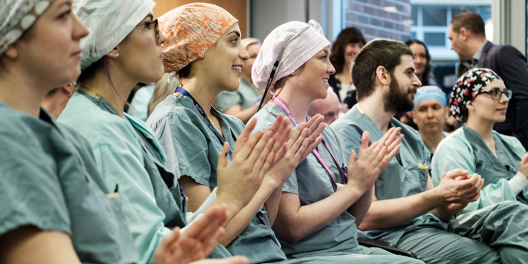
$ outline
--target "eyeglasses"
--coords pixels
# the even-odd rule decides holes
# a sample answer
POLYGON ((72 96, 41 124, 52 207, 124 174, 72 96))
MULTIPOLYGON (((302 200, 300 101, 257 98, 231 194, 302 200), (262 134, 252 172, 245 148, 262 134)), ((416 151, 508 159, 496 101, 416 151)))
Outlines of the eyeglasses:
POLYGON ((158 24, 158 19, 156 19, 154 20, 149 22, 145 22, 138 25, 139 26, 144 26, 150 29, 152 24, 154 24, 154 31, 157 39, 161 38, 160 37, 160 34, 158 24))
POLYGON ((497 89, 493 89, 495 90, 486 91, 482 91, 479 93, 486 93, 490 95, 491 99, 496 100, 500 100, 503 94, 509 99, 511 99, 512 95, 512 91, 511 89, 507 89, 502 91, 497 89))
POLYGON ((266 97, 266 95, 269 90, 270 86, 283 55, 286 47, 291 42, 300 35, 311 27, 315 29, 320 34, 324 35, 324 33, 320 25, 313 19, 308 22, 308 26, 304 28, 296 34, 283 46, 275 63, 274 64, 263 95, 258 108, 257 113, 261 108, 263 103, 266 97))

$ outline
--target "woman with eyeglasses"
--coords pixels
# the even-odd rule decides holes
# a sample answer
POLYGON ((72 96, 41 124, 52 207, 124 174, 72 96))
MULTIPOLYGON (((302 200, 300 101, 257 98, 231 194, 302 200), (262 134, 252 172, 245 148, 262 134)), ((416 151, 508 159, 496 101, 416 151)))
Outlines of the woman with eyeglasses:
MULTIPOLYGON (((274 229, 284 252, 290 258, 300 258, 308 256, 328 256, 348 254, 354 263, 423 263, 420 261, 394 255, 384 250, 359 246, 357 239, 357 227, 361 222, 369 208, 372 198, 373 187, 378 175, 400 148, 399 143, 404 136, 398 136, 399 129, 390 129, 383 138, 369 146, 369 135, 365 132, 357 161, 355 153, 346 161, 341 142, 337 135, 331 127, 326 127, 322 133, 324 139, 303 162, 299 163, 283 187, 274 229)), ((335 71, 329 59, 330 45, 318 23, 312 20, 308 23, 294 21, 286 23, 276 28, 266 37, 253 67, 252 77, 255 84, 266 93, 273 92, 272 100, 268 103, 254 116, 258 121, 256 130, 265 129, 270 126, 277 116, 286 115, 294 127, 300 123, 308 121, 307 112, 312 101, 327 97, 328 79, 335 71)))
MULTIPOLYGON (((124 113, 125 100, 135 85, 140 82, 146 83, 158 81, 164 73, 163 56, 161 45, 166 39, 165 35, 159 31, 158 22, 154 19, 151 11, 155 3, 150 0, 139 0, 95 1, 90 0, 78 2, 74 5, 74 11, 92 30, 91 34, 83 41, 85 48, 81 62, 81 74, 78 80, 80 88, 72 97, 58 120, 77 130, 86 137, 94 150, 95 159, 107 186, 120 192, 123 198, 124 213, 135 243, 138 249, 141 263, 149 263, 155 256, 154 252, 162 240, 175 229, 184 227, 208 207, 226 203, 227 207, 219 219, 221 225, 231 217, 239 212, 235 209, 249 202, 250 197, 237 195, 242 185, 250 191, 260 186, 259 177, 269 169, 268 155, 269 151, 268 142, 270 135, 262 133, 255 139, 248 139, 250 129, 246 136, 240 135, 241 143, 233 144, 238 151, 237 159, 230 164, 226 164, 226 148, 219 153, 219 171, 218 190, 215 195, 211 195, 207 203, 194 215, 186 214, 187 198, 185 193, 181 191, 177 179, 164 165, 168 157, 175 158, 172 153, 166 155, 152 132, 143 121, 124 113), (252 167, 253 171, 246 172, 247 167, 252 167)), ((224 230, 216 230, 208 235, 209 248, 204 248, 200 251, 189 251, 192 260, 203 258, 216 246, 224 230)), ((210 256, 216 258, 230 257, 229 252, 221 246, 217 246, 210 256)), ((195 168, 203 164, 193 164, 195 168)), ((215 228, 215 223, 211 223, 211 227, 215 228)))
POLYGON ((461 213, 466 213, 504 201, 517 201, 528 204, 528 154, 517 138, 500 134, 493 130, 493 125, 497 122, 503 122, 506 118, 506 110, 513 91, 507 89, 502 79, 493 70, 482 68, 474 68, 460 77, 454 87, 450 100, 451 113, 457 118, 466 122, 465 126, 458 129, 440 143, 432 160, 432 179, 435 184, 439 183, 444 171, 448 171, 454 168, 461 168, 469 171, 470 175, 474 173, 480 174, 485 181, 478 200, 468 205, 461 213))

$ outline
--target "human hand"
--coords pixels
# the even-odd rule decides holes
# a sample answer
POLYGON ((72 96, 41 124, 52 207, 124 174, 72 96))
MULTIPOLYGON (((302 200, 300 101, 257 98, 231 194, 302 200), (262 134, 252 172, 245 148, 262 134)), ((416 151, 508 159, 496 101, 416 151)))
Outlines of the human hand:
POLYGON ((482 189, 484 182, 480 175, 476 174, 468 176, 468 170, 457 169, 444 173, 444 174, 438 186, 432 190, 436 190, 437 197, 443 204, 450 203, 466 204, 475 201, 479 198, 481 189, 482 189))
POLYGON ((232 257, 223 259, 206 259, 190 263, 193 264, 249 264, 249 260, 247 257, 243 256, 236 256, 232 257))
MULTIPOLYGON (((464 202, 462 203, 446 203, 441 206, 443 210, 451 216, 457 214, 463 210, 469 203, 470 202, 464 202)), ((469 179, 468 175, 463 175, 465 176, 460 176, 455 179, 459 181, 460 181, 469 179)), ((446 173, 445 172, 443 177, 445 177, 446 173)), ((477 175, 476 173, 472 176, 476 176, 477 175)), ((479 198, 477 196, 477 198, 475 200, 479 198)))
POLYGON ((236 144, 242 143, 242 146, 236 147, 231 158, 231 162, 227 165, 227 157, 229 150, 229 146, 226 142, 218 156, 217 181, 218 188, 217 193, 218 198, 242 208, 251 200, 258 189, 259 189, 265 174, 270 169, 274 159, 274 154, 272 151, 274 144, 273 131, 256 131, 253 136, 249 138, 250 133, 255 127, 256 123, 256 119, 252 119, 248 124, 241 134, 236 144))
POLYGON ((324 137, 320 136, 321 132, 325 129, 326 125, 324 122, 324 116, 317 114, 312 117, 308 122, 304 123, 309 130, 307 137, 310 144, 307 149, 305 149, 303 154, 299 162, 303 161, 312 151, 314 149, 322 142, 323 138, 324 137))
MULTIPOLYGON (((152 264, 184 264, 203 259, 209 255, 218 243, 225 231, 221 226, 227 219, 227 207, 223 205, 221 206, 214 206, 205 211, 203 215, 186 227, 184 231, 179 229, 178 227, 174 228, 173 232, 165 237, 157 248, 154 254, 152 264)), ((236 262, 226 262, 229 263, 238 263, 236 262)), ((243 264, 248 262, 239 262, 243 264)))
POLYGON ((518 172, 522 173, 528 180, 528 152, 523 158, 520 163, 518 170, 518 172))

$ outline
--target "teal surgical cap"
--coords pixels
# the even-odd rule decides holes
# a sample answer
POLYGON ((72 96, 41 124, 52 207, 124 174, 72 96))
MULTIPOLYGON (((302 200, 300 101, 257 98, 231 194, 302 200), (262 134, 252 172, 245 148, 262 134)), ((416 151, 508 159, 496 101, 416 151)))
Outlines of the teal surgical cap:
POLYGON ((414 97, 415 107, 417 106, 423 101, 432 99, 441 102, 445 107, 447 103, 446 95, 441 89, 436 86, 425 86, 417 89, 417 91, 414 97))

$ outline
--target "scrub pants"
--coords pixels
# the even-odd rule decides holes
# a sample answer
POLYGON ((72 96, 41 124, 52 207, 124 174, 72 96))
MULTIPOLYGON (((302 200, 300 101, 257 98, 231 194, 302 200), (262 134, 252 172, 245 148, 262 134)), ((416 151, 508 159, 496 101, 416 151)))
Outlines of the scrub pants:
POLYGON ((450 222, 447 231, 443 225, 431 218, 423 223, 409 227, 397 244, 398 247, 415 253, 417 257, 427 263, 477 263, 481 264, 494 263, 506 263, 510 264, 521 263, 528 263, 528 215, 528 206, 518 202, 509 202, 500 203, 459 216, 450 222))

